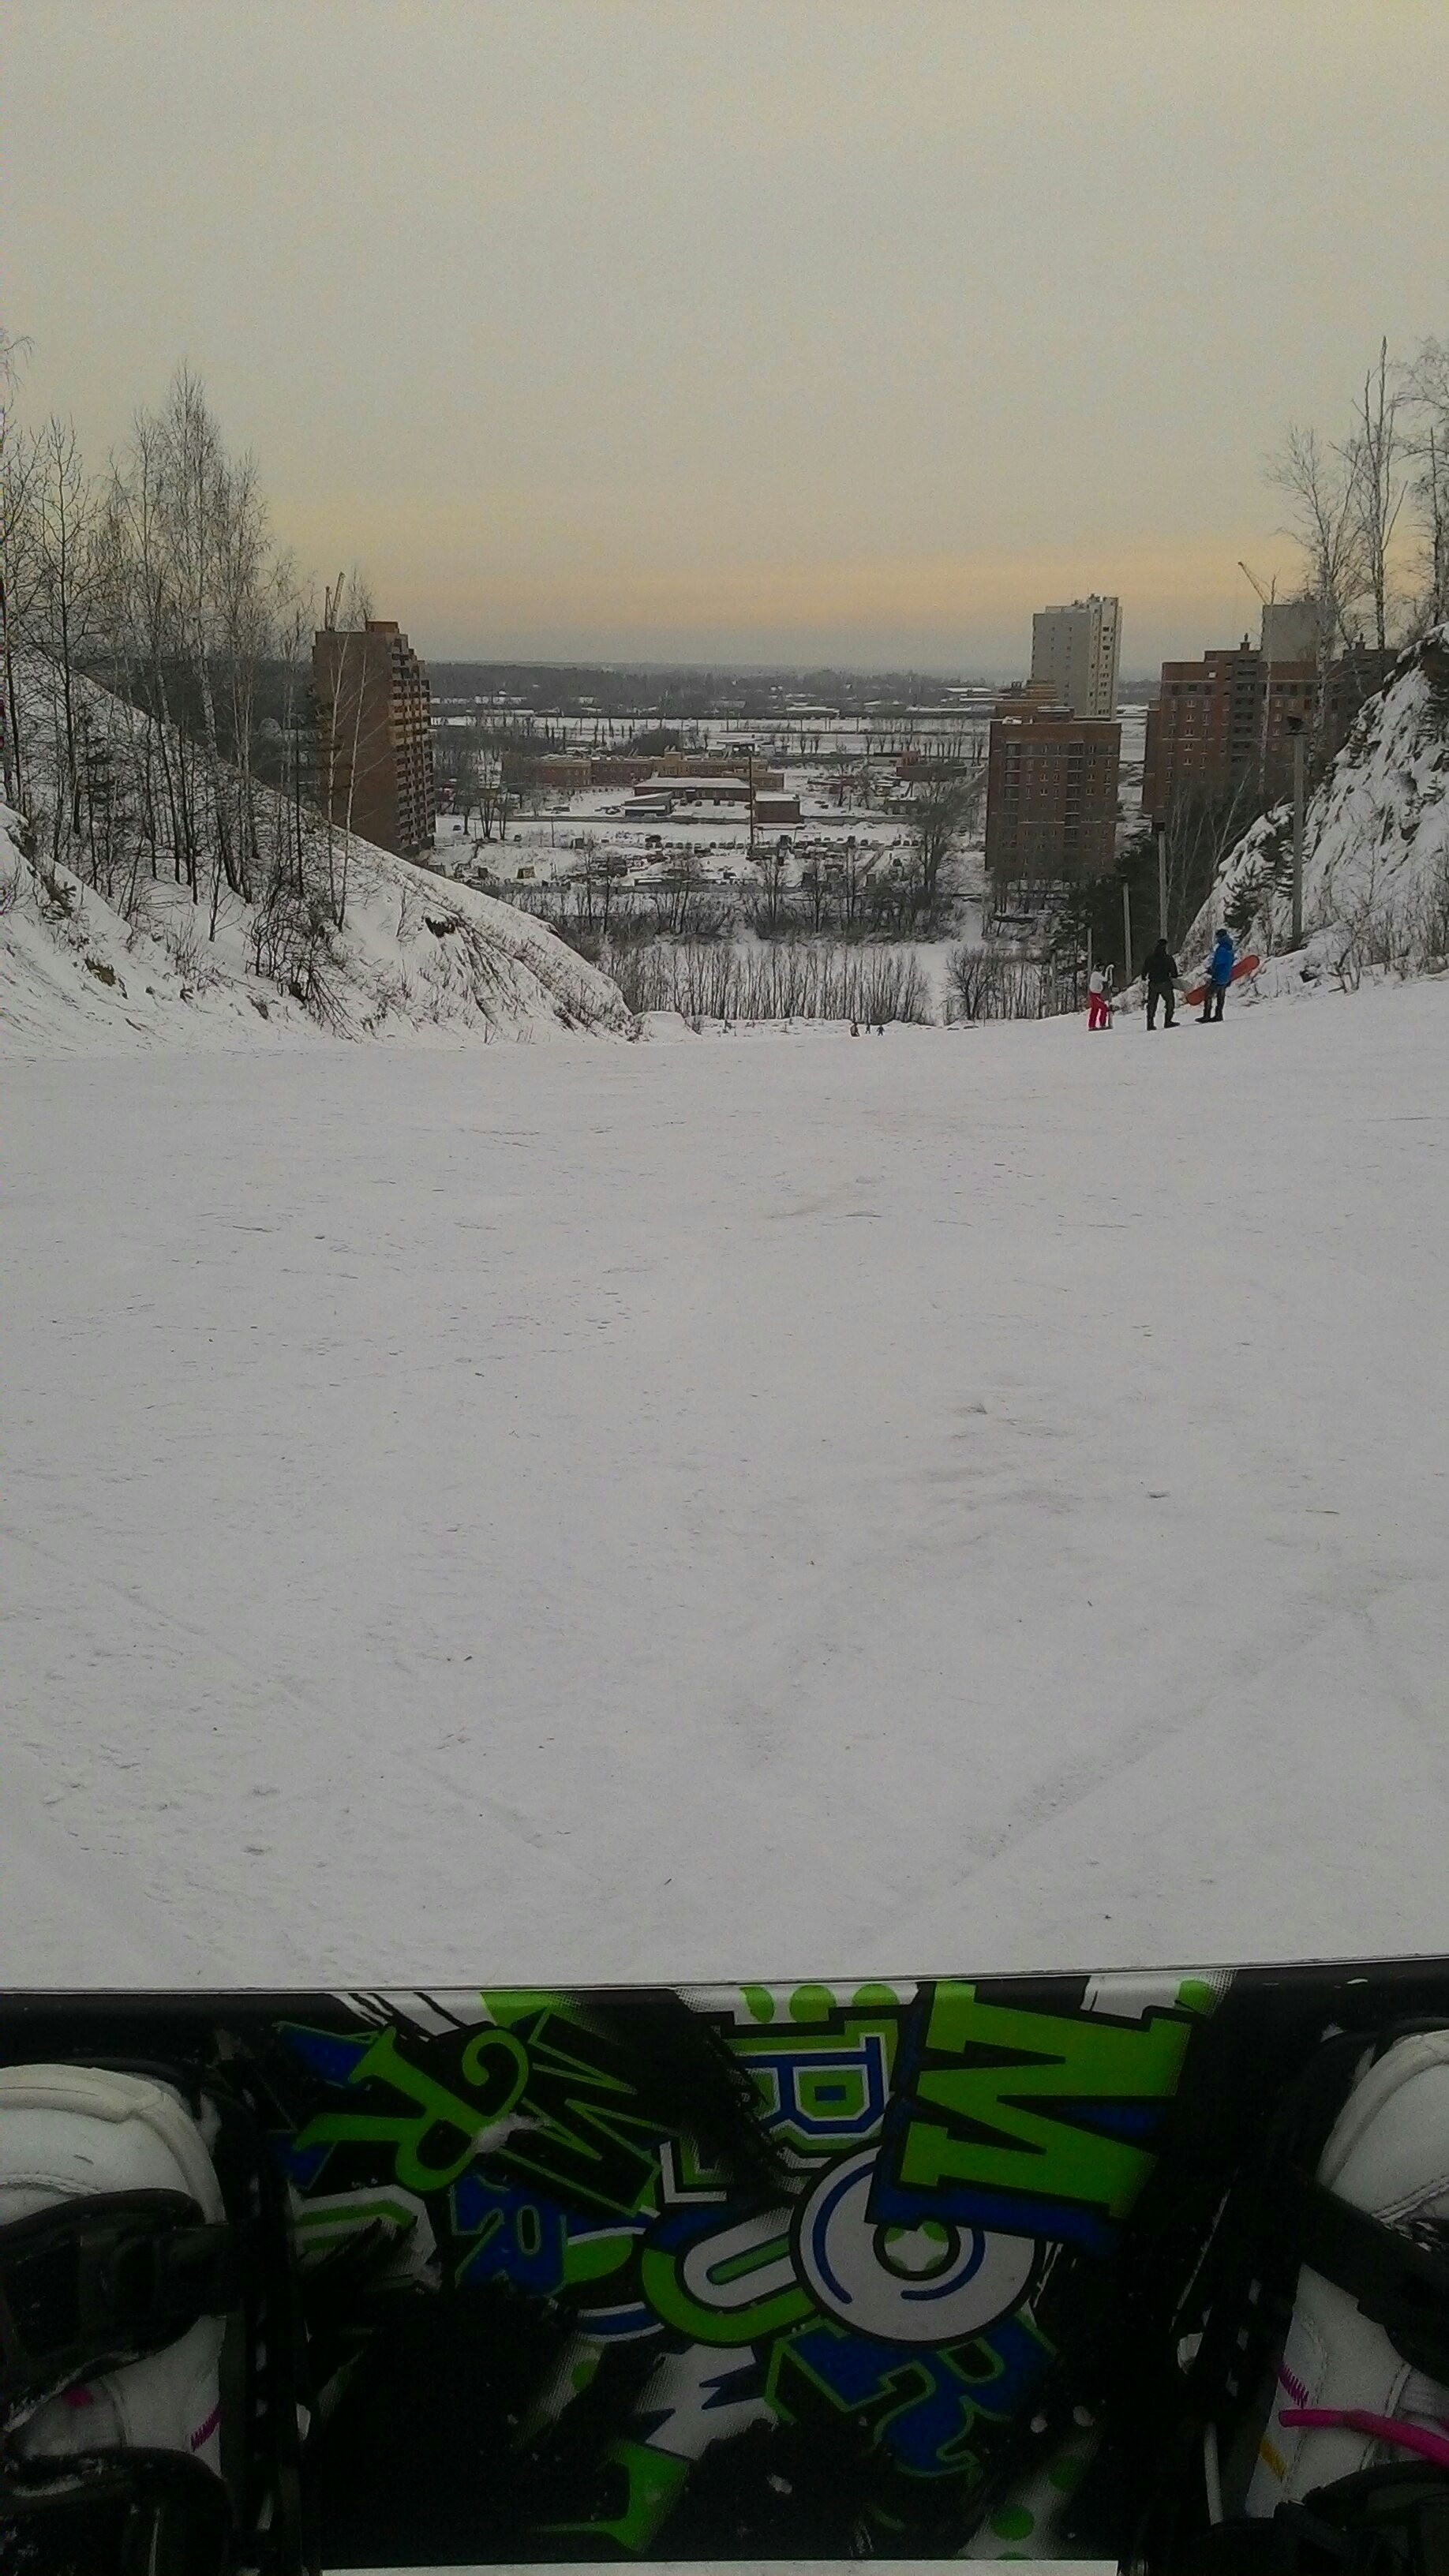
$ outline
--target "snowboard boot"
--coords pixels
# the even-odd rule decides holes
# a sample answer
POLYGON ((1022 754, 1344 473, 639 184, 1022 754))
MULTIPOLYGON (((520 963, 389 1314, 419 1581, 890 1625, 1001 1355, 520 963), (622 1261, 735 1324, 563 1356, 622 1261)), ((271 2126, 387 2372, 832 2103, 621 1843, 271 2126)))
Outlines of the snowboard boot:
POLYGON ((130 2565, 197 2570, 225 2564, 231 2515, 221 2458, 222 2350, 234 2290, 229 2276, 230 2229, 206 2137, 178 2091, 160 2080, 88 2066, 0 2065, 0 2521, 23 2532, 22 2565, 130 2565))
POLYGON ((1449 2031, 1442 2029, 1403 2036, 1362 2069, 1327 2140, 1314 2180, 1298 2177, 1301 2268, 1274 2396, 1245 2501, 1249 2517, 1268 2517, 1328 2486, 1396 2465, 1432 2486, 1443 2472, 1446 2514, 1449 2508, 1449 2031))

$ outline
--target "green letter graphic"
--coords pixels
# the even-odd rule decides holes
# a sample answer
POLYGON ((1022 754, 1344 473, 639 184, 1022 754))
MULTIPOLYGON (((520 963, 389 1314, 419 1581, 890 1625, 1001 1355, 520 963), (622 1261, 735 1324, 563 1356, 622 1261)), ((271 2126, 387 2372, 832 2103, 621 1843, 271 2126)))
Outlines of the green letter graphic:
POLYGON ((953 2065, 929 2065, 918 2075, 901 2164, 901 2182, 925 2190, 954 2181, 1096 2206, 1115 2218, 1130 2208, 1155 2159, 1141 2146, 1090 2127, 1092 2106, 1162 2099, 1173 2092, 1190 2031, 1183 2022, 1151 2016, 1140 2026, 1126 2027, 1086 2015, 1061 2017, 984 2003, 971 1986, 943 1982, 936 1991, 927 2037, 929 2055, 967 2061, 953 2065), (928 2104, 948 2116, 932 2120, 928 2104))
POLYGON ((296 2142, 300 2151, 317 2145, 383 2143, 395 2147, 395 2178, 402 2187, 423 2193, 444 2188, 456 2180, 474 2156, 479 2130, 511 2109, 525 2087, 528 2062, 525 2050, 510 2034, 490 2029, 470 2044, 466 2071, 482 2078, 484 2055, 507 2056, 511 2064, 506 2095, 485 2109, 456 2095, 399 2054, 393 2029, 384 2027, 376 2035, 348 2078, 349 2085, 384 2083, 417 2107, 412 2111, 385 2115, 343 2110, 322 2112, 311 2120, 296 2142), (423 2149, 436 2130, 445 2160, 430 2161, 423 2149))

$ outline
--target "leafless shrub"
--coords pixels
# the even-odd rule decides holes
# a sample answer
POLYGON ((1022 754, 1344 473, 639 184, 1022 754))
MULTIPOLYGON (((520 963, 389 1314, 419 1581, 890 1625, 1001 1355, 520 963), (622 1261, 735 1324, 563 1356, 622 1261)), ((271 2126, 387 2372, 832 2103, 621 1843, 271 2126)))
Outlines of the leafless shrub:
POLYGON ((372 983, 372 1008, 362 1017, 361 1026, 365 1034, 372 1036, 378 1034, 390 1018, 406 1015, 410 990, 406 976, 401 971, 384 969, 375 976, 372 983))
POLYGON ((34 871, 38 906, 42 919, 52 923, 72 920, 76 914, 79 900, 78 889, 54 868, 39 860, 34 871))
POLYGON ((948 962, 947 1012, 952 1021, 969 1023, 992 1020, 1035 1020, 1074 1006, 1062 995, 1057 967, 1049 960, 964 945, 952 950, 948 962))
POLYGON ((696 1028, 710 1022, 852 1021, 880 1026, 890 1021, 924 1024, 932 1019, 929 991, 918 960, 901 952, 790 942, 744 949, 705 942, 657 942, 607 951, 600 961, 621 990, 627 1008, 637 1018, 651 1012, 674 1011, 696 1028))
POLYGON ((183 916, 173 915, 163 920, 158 936, 163 951, 182 983, 192 991, 204 990, 221 980, 221 969, 201 938, 197 923, 189 913, 183 916))
POLYGON ((326 1028, 345 1026, 344 987, 335 952, 335 934, 331 904, 320 886, 299 891, 288 875, 276 873, 253 911, 249 930, 254 972, 292 995, 326 1028))
POLYGON ((1449 852, 1440 857, 1433 872, 1406 901, 1365 898, 1348 921, 1335 924, 1333 971, 1342 989, 1357 991, 1365 975, 1391 975, 1403 981, 1449 969, 1449 852))
POLYGON ((1449 851, 1440 856, 1435 871, 1421 893, 1421 937, 1425 971, 1442 972, 1449 964, 1449 851))

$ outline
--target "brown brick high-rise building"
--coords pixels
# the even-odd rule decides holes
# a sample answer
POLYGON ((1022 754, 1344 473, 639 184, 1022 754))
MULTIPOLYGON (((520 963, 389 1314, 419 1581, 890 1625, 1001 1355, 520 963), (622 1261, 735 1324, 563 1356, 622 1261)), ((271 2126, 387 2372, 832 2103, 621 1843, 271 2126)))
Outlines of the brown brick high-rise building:
POLYGON ((1275 663, 1270 668, 1246 637, 1238 648, 1210 650, 1197 662, 1163 663, 1158 699, 1147 714, 1142 810, 1156 828, 1163 824, 1176 796, 1191 788, 1216 797, 1252 787, 1271 799, 1291 790, 1293 765, 1292 721, 1311 722, 1316 674, 1312 663, 1275 663))
POLYGON ((430 693, 425 669, 395 621, 369 619, 362 630, 326 628, 314 636, 313 675, 318 727, 322 800, 332 819, 379 846, 407 858, 432 849, 436 812, 430 724, 430 693))
POLYGON ((994 718, 990 728, 987 784, 986 863, 995 885, 1039 886, 1108 873, 1115 858, 1121 727, 1117 721, 1040 713, 994 718))
MULTIPOLYGON (((1314 729, 1318 681, 1313 662, 1271 661, 1245 638, 1238 648, 1209 650, 1199 661, 1163 663, 1159 695, 1147 717, 1142 808, 1155 829, 1164 826, 1176 799, 1192 789, 1216 798, 1241 792, 1272 804, 1292 793, 1294 728, 1314 729)), ((1364 698, 1381 685, 1393 656, 1359 648, 1331 663, 1326 677, 1323 756, 1330 759, 1340 747, 1364 698)))

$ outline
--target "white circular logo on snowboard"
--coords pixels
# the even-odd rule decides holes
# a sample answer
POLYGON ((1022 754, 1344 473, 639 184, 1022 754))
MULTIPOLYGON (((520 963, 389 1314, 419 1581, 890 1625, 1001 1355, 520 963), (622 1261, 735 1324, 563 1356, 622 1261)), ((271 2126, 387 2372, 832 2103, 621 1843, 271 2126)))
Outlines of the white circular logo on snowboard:
POLYGON ((940 2344, 977 2332, 1013 2310, 1032 2278, 1037 2253, 1036 2239, 934 2219, 913 2227, 874 2226, 865 2216, 877 2152, 872 2148, 830 2167, 803 2208, 798 2226, 798 2260, 801 2274, 822 2306, 863 2334, 898 2343, 940 2344))

